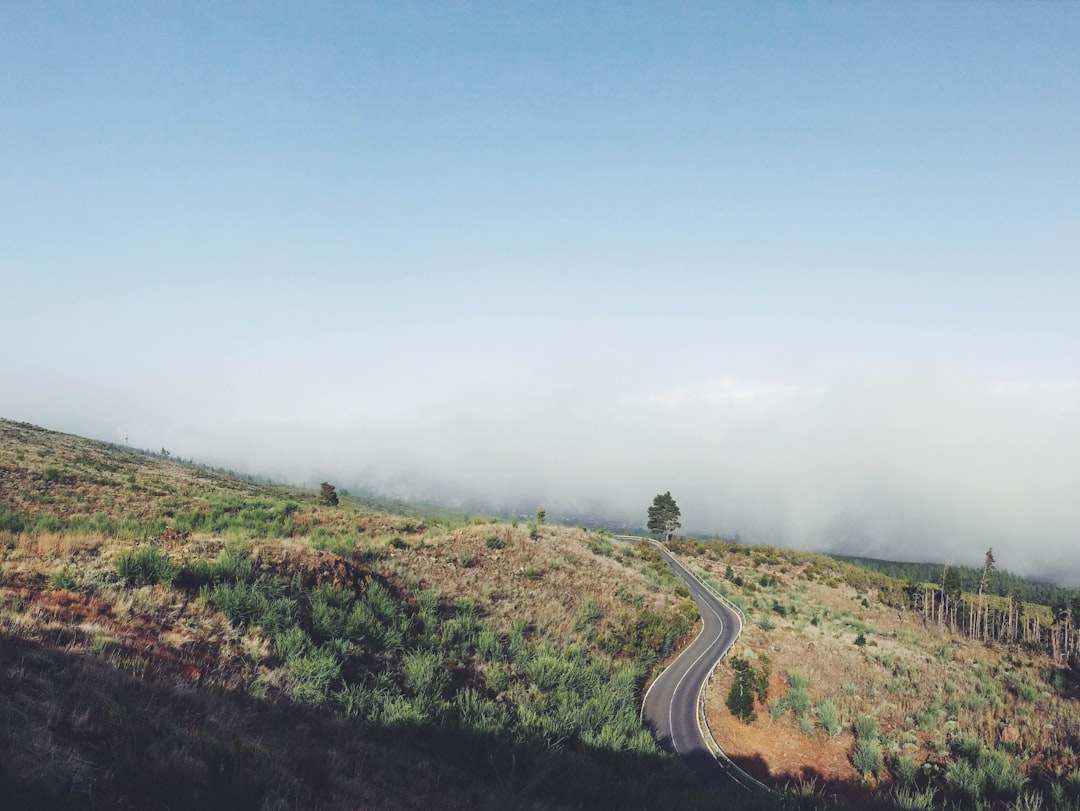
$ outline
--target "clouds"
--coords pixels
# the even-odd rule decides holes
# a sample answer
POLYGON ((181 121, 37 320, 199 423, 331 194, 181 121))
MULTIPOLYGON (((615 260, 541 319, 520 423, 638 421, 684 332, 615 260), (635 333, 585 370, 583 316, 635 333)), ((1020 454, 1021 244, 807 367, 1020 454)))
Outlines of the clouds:
MULTIPOLYGON (((545 506, 551 515, 586 514, 640 522, 654 493, 670 490, 682 508, 684 528, 695 533, 739 535, 747 541, 893 558, 977 563, 990 545, 1003 566, 1022 573, 1080 579, 1075 553, 1080 517, 1080 385, 985 382, 950 371, 881 371, 812 384, 727 377, 618 395, 614 380, 572 378, 533 389, 475 382, 399 410, 364 411, 360 398, 341 399, 305 420, 266 406, 258 417, 173 411, 167 403, 139 403, 140 421, 117 422, 112 439, 131 433, 133 444, 168 448, 183 455, 292 480, 314 482, 327 477, 345 485, 365 484, 397 495, 526 508, 545 506)), ((72 407, 65 422, 74 429, 86 415, 72 407)))

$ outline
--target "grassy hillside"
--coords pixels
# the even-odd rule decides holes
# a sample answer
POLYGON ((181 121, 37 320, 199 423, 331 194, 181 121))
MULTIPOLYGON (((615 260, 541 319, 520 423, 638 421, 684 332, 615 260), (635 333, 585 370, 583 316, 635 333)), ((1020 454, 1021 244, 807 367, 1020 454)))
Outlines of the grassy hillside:
MULTIPOLYGON (((1004 570, 994 569, 988 575, 987 593, 999 596, 1017 595, 1029 602, 1049 607, 1064 606, 1074 602, 1080 605, 1080 589, 1072 589, 1045 583, 1032 581, 1004 570)), ((943 565, 939 563, 923 563, 901 562, 846 555, 830 555, 836 559, 852 563, 867 569, 888 575, 899 580, 938 584, 942 581, 943 565)), ((968 592, 977 592, 982 575, 982 569, 969 566, 949 566, 954 572, 960 588, 968 592)))
POLYGON ((807 791, 853 798, 857 804, 876 799, 902 807, 1080 808, 1080 670, 1074 657, 1070 663, 1022 644, 987 644, 966 639, 903 605, 905 583, 818 555, 720 542, 673 544, 716 587, 744 608, 749 621, 735 654, 767 679, 768 688, 749 723, 734 716, 726 703, 735 677, 730 663, 721 668, 706 694, 709 721, 722 747, 758 777, 775 782, 807 782, 807 791))
POLYGON ((708 716, 718 739, 748 770, 794 793, 780 799, 705 793, 640 727, 640 698, 653 672, 691 638, 697 614, 651 547, 619 544, 607 533, 533 523, 465 520, 434 511, 351 498, 329 507, 312 491, 267 484, 26 425, 0 420, 0 794, 13 808, 155 808, 748 808, 899 807, 1077 808, 1080 804, 1080 722, 1075 671, 1030 647, 972 643, 905 607, 904 582, 818 556, 728 543, 674 540, 673 547, 746 610, 750 623, 736 653, 768 689, 749 725, 727 710, 731 665, 721 667, 707 694, 708 716))
POLYGON ((616 547, 606 535, 536 524, 438 521, 380 511, 345 498, 337 508, 316 503, 316 493, 247 482, 195 467, 21 424, 0 421, 0 794, 20 807, 231 808, 595 807, 613 802, 626 807, 655 806, 663 795, 697 808, 702 803, 678 762, 661 752, 639 723, 640 695, 652 668, 686 639, 697 615, 652 551, 616 547))

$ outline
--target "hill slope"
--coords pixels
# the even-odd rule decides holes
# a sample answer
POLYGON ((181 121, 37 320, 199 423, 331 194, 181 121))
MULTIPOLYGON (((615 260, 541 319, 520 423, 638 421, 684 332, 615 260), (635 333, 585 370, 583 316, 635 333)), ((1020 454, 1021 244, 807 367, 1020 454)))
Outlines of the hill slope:
POLYGON ((640 695, 651 668, 687 637, 696 615, 649 550, 617 549, 608 535, 545 525, 437 522, 372 510, 346 499, 336 507, 317 503, 316 493, 243 481, 199 468, 21 424, 0 424, 0 794, 23 807, 212 808, 335 808, 652 806, 673 799, 694 808, 702 803, 678 762, 661 752, 639 723, 640 695))

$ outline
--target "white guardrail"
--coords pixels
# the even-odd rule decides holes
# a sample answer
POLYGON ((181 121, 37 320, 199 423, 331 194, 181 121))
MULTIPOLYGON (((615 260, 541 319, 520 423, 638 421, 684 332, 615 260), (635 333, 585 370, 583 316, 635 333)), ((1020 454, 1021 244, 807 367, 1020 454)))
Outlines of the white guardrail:
MULTIPOLYGON (((709 675, 703 682, 699 691, 698 708, 698 718, 699 730, 714 756, 731 779, 738 785, 748 791, 756 791, 772 795, 778 795, 782 793, 766 785, 743 770, 727 756, 715 739, 708 724, 705 708, 706 692, 715 671, 727 654, 730 645, 711 666, 709 675)), ((735 612, 739 618, 740 625, 736 640, 741 636, 746 620, 745 614, 739 606, 722 594, 689 566, 678 556, 654 539, 639 536, 617 535, 615 539, 625 541, 647 541, 679 563, 682 568, 697 582, 735 612)))

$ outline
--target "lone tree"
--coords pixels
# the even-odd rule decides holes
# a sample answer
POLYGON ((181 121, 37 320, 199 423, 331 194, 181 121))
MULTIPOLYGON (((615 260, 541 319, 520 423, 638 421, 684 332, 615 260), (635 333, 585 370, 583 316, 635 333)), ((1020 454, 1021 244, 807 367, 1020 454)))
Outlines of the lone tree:
POLYGON ((339 501, 335 486, 325 481, 320 484, 320 492, 319 499, 320 503, 331 506, 337 506, 339 501))
POLYGON ((680 510, 669 492, 655 496, 652 506, 648 510, 648 521, 647 526, 650 532, 658 536, 663 535, 666 540, 670 540, 672 533, 681 527, 680 519, 680 510))

